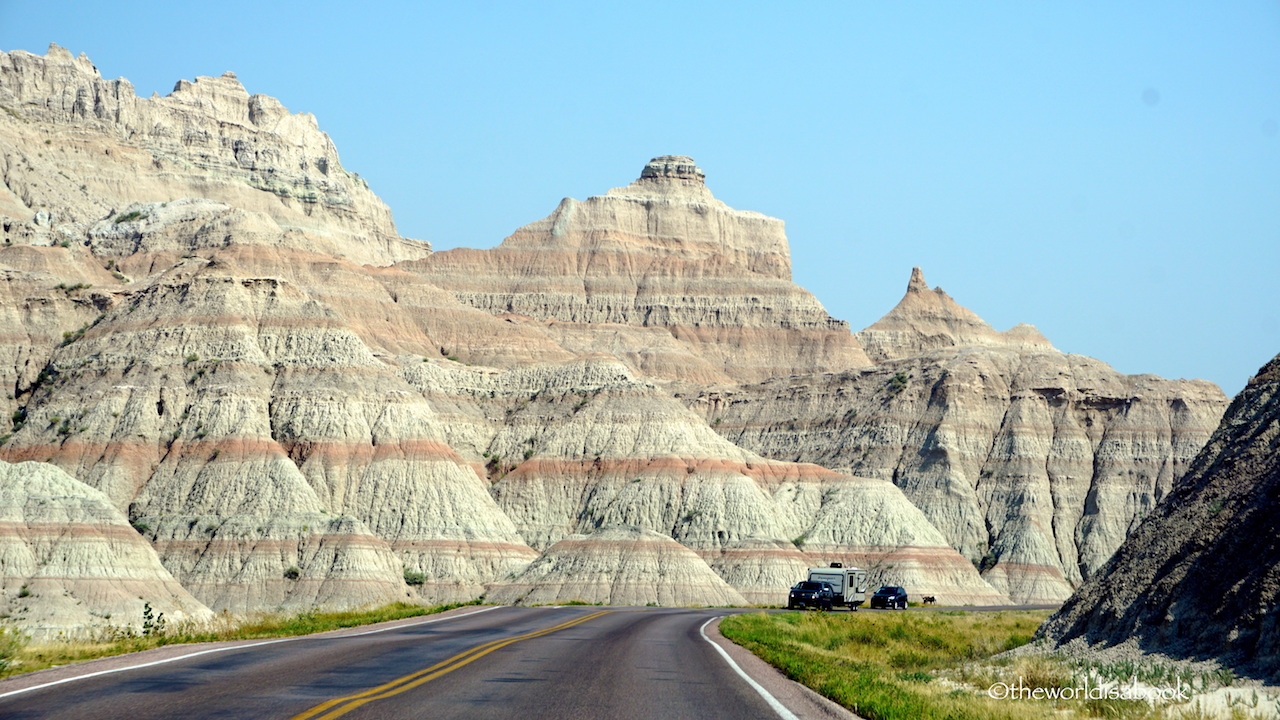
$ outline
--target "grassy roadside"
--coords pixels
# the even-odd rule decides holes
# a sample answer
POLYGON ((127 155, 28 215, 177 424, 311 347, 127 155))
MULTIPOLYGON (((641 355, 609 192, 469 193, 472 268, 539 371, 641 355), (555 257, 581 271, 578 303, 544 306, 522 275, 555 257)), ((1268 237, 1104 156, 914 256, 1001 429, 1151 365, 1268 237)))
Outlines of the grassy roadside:
POLYGON ((1049 611, 1016 611, 989 613, 940 611, 901 613, 760 613, 731 616, 721 622, 721 632, 790 676, 869 720, 1020 720, 1032 718, 1139 718, 1154 717, 1146 703, 1099 700, 1074 702, 1033 700, 999 701, 986 697, 985 688, 996 682, 1011 682, 1020 676, 1029 687, 1062 687, 1072 682, 1070 668, 1046 658, 992 659, 994 655, 1028 643, 1037 627, 1047 616, 1049 611))
POLYGON ((1257 720, 1280 717, 1280 691, 1257 683, 1239 683, 1231 671, 1211 664, 1179 663, 1166 658, 1057 654, 1034 648, 1007 655, 1001 653, 1025 645, 1050 611, 965 612, 942 610, 917 612, 825 612, 756 613, 730 616, 721 621, 721 633, 756 654, 791 677, 870 720, 1022 720, 1031 718, 1145 720, 1257 720), (1187 696, 1158 700, 1143 692, 1184 687, 1187 696), (1083 688, 1132 689, 1135 693, 1071 694, 1083 688))
POLYGON ((14 630, 0 631, 0 678, 57 666, 177 644, 296 636, 439 613, 476 602, 427 607, 403 603, 395 603, 371 609, 333 612, 310 611, 292 615, 260 614, 244 619, 225 615, 205 623, 184 623, 143 634, 128 628, 107 628, 86 639, 27 644, 14 630))

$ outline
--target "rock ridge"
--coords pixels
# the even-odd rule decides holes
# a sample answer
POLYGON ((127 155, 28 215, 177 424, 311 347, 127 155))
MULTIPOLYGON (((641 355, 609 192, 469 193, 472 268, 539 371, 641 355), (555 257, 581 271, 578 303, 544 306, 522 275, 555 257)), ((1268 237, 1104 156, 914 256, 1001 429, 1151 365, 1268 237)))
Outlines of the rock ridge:
MULTIPOLYGON (((0 147, 0 222, 0 383, 12 389, 0 401, 10 425, 0 436, 0 458, 54 464, 116 514, 111 531, 146 547, 199 606, 229 612, 471 600, 488 591, 523 598, 685 603, 663 572, 705 580, 733 603, 775 604, 807 566, 839 561, 866 566, 874 579, 957 603, 1059 600, 1106 559, 1125 533, 1169 490, 1216 422, 1224 400, 1213 386, 1118 374, 1099 361, 1058 353, 1028 325, 999 334, 915 272, 900 305, 862 334, 873 354, 792 277, 783 221, 722 204, 688 156, 656 156, 634 182, 582 201, 566 199, 548 217, 518 229, 495 249, 436 252, 397 236, 388 211, 360 179, 345 171, 312 117, 290 113, 274 99, 248 93, 233 74, 179 82, 169 97, 139 99, 124 80, 105 82, 90 62, 56 47, 45 58, 16 50, 0 57, 0 147), (592 581, 571 590, 565 566, 592 572, 592 581)), ((166 581, 151 579, 137 593, 163 599, 166 581)))
POLYGON ((1276 518, 1280 508, 1280 359, 1279 355, 1268 362, 1232 401, 1215 433, 1180 480, 1095 576, 1086 581, 1038 631, 1038 636, 1063 644, 1073 640, 1105 646, 1134 641, 1145 651, 1199 659, 1215 659, 1246 673, 1272 681, 1280 677, 1280 610, 1280 547, 1276 518))
POLYGON ((429 254, 429 245, 399 237, 388 209, 369 189, 365 181, 342 168, 335 146, 310 114, 292 114, 274 97, 249 94, 233 73, 178 81, 169 96, 140 99, 127 79, 105 80, 86 56, 75 57, 54 43, 44 57, 19 50, 0 53, 0 135, 8 149, 0 154, 5 182, 0 191, 0 212, 28 223, 25 228, 6 228, 6 235, 24 234, 50 245, 83 232, 83 224, 115 215, 123 208, 138 201, 162 202, 197 197, 225 202, 243 209, 265 213, 282 228, 300 228, 313 246, 357 261, 383 265, 429 254), (112 157, 119 161, 97 162, 98 157, 112 157), (41 151, 19 151, 24 145, 41 151))

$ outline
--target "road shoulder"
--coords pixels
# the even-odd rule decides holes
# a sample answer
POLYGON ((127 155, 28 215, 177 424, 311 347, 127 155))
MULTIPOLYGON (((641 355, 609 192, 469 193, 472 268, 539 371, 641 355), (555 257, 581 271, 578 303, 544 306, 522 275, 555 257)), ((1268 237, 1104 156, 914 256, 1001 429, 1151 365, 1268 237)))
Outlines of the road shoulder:
POLYGON ((779 671, 744 648, 723 637, 719 631, 720 617, 707 626, 706 633, 709 639, 722 649, 751 677, 801 720, 864 720, 845 708, 822 696, 809 688, 786 677, 779 671))

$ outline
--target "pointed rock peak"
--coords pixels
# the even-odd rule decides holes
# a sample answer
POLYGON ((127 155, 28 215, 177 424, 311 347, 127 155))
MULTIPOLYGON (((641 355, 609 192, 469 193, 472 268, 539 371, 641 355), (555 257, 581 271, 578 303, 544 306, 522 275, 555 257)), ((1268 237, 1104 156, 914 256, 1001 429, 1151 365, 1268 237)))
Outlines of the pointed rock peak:
POLYGON ((1053 345, 1032 325, 1020 324, 1003 333, 998 332, 970 310, 960 305, 940 287, 929 288, 919 267, 914 267, 906 293, 895 307, 874 324, 857 334, 868 355, 877 362, 904 357, 939 348, 972 346, 1001 347, 1033 351, 1053 350, 1053 345))
POLYGON ((47 59, 62 59, 68 61, 72 61, 73 57, 70 51, 67 49, 54 43, 50 43, 46 55, 47 59))
POLYGON ((701 184, 705 184, 705 174, 695 163, 691 157, 682 155, 667 155, 653 158, 646 164, 641 173, 640 179, 668 178, 692 181, 701 184))
POLYGON ((925 279, 921 268, 918 266, 913 267, 907 290, 908 293, 916 293, 928 291, 929 287, 925 279))

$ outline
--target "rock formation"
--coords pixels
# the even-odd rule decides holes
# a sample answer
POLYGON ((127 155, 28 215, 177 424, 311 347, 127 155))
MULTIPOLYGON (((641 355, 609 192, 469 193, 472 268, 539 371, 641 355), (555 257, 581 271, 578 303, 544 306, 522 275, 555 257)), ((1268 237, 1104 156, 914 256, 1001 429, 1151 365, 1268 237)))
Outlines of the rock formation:
POLYGON ((723 602, 775 604, 809 566, 837 560, 870 568, 873 579, 960 604, 1059 599, 1107 558, 1128 528, 1166 492, 1216 421, 1224 400, 1211 385, 1118 375, 1099 362, 1059 353, 1028 326, 1000 334, 916 275, 900 307, 857 336, 792 281, 783 222, 715 200, 699 167, 684 155, 653 158, 630 185, 581 201, 566 199, 548 218, 519 229, 495 249, 436 252, 397 235, 388 210, 339 159, 311 116, 289 114, 274 98, 248 94, 233 76, 182 81, 168 97, 136 98, 126 80, 104 81, 89 61, 54 46, 45 57, 19 51, 0 54, 0 383, 10 389, 0 401, 12 427, 0 436, 0 458, 56 464, 139 528, 168 572, 202 604, 233 612, 498 597, 533 601, 690 602, 663 576, 707 579, 723 602), (565 567, 597 574, 580 586, 565 567))
POLYGON ((831 318, 811 294, 791 282, 789 248, 782 221, 753 212, 734 210, 713 197, 691 157, 663 156, 649 161, 635 182, 581 202, 567 197, 549 217, 521 228, 492 250, 457 249, 436 253, 419 262, 405 264, 456 295, 462 303, 495 314, 509 314, 538 322, 559 344, 574 352, 605 351, 617 356, 648 377, 701 383, 759 379, 806 370, 871 364, 843 322, 831 318))
POLYGON ((1206 440, 1226 401, 1212 383, 1122 375, 1100 361, 1056 351, 1029 325, 1000 334, 939 290, 931 290, 917 267, 899 306, 858 336, 880 364, 872 368, 800 375, 732 388, 713 388, 688 394, 684 399, 731 441, 773 459, 816 463, 840 472, 893 481, 956 548, 981 568, 985 579, 1017 602, 1054 603, 1068 598, 1074 586, 1102 565, 1133 527, 1160 501, 1206 440))
POLYGON ((571 535, 553 545, 518 576, 495 584, 488 598, 492 602, 511 604, 556 604, 570 602, 617 605, 706 606, 746 605, 745 599, 712 570, 698 555, 666 535, 636 527, 607 526, 589 535, 571 535))
POLYGON ((874 324, 855 334, 869 356, 878 362, 909 357, 940 349, 967 347, 994 347, 1036 352, 1053 352, 1053 347, 1033 325, 1021 324, 1003 333, 997 331, 970 310, 961 306, 939 287, 930 289, 920 267, 912 269, 907 291, 899 304, 874 324))
POLYGON ((4 234, 13 240, 45 245, 81 237, 84 226, 106 218, 145 227, 151 215, 130 205, 198 198, 222 202, 243 211, 267 214, 279 240, 360 262, 382 264, 426 255, 430 246, 398 236, 388 208, 369 190, 367 183, 342 168, 334 145, 309 114, 290 114, 274 97, 248 94, 233 73, 179 81, 167 97, 138 98, 127 79, 104 80, 89 59, 52 44, 44 57, 19 50, 0 54, 0 148, 4 184, 0 184, 0 213, 9 218, 4 234))
POLYGON ((1061 643, 1080 638, 1091 644, 1111 645, 1133 640, 1143 649, 1183 657, 1216 659, 1274 682, 1280 677, 1280 514, 1280 359, 1279 355, 1264 366, 1232 402, 1218 428, 1182 478, 1097 573, 1083 584, 1064 606, 1041 627, 1038 634, 1061 643))
POLYGON ((0 460, 0 598, 4 615, 41 640, 105 625, 142 630, 147 602, 155 620, 163 614, 166 623, 210 617, 210 611, 187 592, 161 563, 153 549, 103 495, 53 466, 39 463, 11 464, 0 460))
POLYGON ((773 462, 734 446, 652 384, 632 379, 626 367, 618 365, 612 383, 588 388, 590 395, 572 404, 554 387, 520 409, 490 444, 505 456, 523 452, 525 460, 498 478, 491 489, 499 505, 529 543, 542 550, 571 534, 589 533, 600 527, 624 525, 662 533, 696 552, 753 603, 773 603, 809 566, 834 560, 869 566, 874 580, 897 580, 955 603, 994 604, 1006 602, 890 482, 845 476, 815 465, 773 462))

